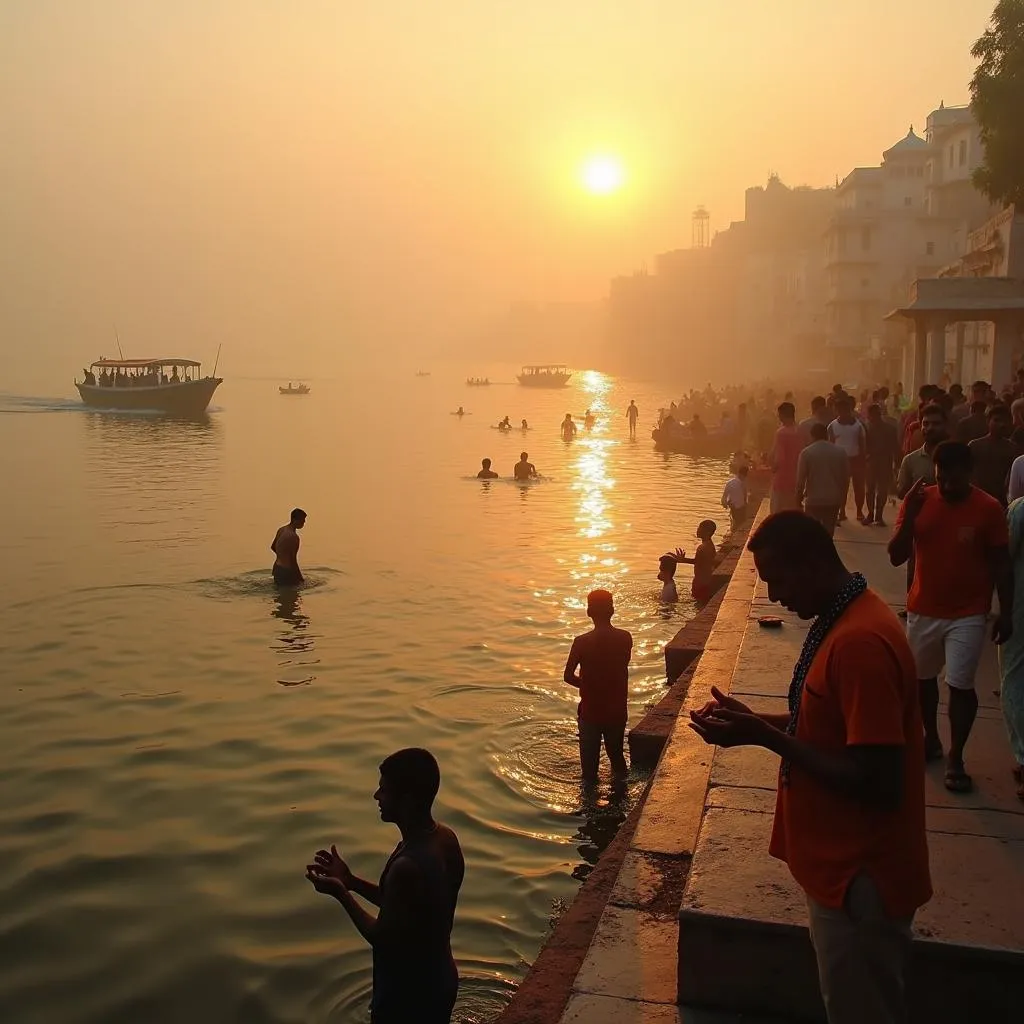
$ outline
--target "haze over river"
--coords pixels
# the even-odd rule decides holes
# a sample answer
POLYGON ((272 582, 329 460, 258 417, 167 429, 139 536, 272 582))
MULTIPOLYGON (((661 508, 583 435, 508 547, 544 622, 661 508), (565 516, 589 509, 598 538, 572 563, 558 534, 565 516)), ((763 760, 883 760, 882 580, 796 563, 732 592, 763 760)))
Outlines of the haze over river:
POLYGON ((629 808, 606 799, 580 814, 574 692, 560 680, 570 639, 588 627, 584 595, 596 585, 615 591, 619 624, 635 633, 630 722, 663 693, 663 645, 691 613, 688 566, 680 567, 678 608, 658 608, 657 556, 679 544, 692 551, 695 524, 709 515, 721 524, 724 464, 656 454, 649 436, 656 409, 673 395, 592 373, 577 374, 565 392, 532 391, 513 385, 467 388, 467 374, 511 380, 510 366, 436 366, 420 379, 407 367, 348 380, 311 379, 309 397, 280 397, 276 380, 228 379, 203 424, 88 411, 75 398, 0 394, 0 476, 7 484, 0 544, 8 595, 0 647, 4 679, 0 692, 0 1017, 12 1024, 363 1023, 370 984, 370 952, 337 904, 315 893, 302 875, 313 850, 334 842, 357 873, 375 879, 398 837, 372 801, 379 761, 401 745, 425 745, 439 758, 443 779, 436 814, 460 834, 468 865, 453 940, 463 979, 456 1021, 492 1020, 535 956, 550 924, 629 808), (277 593, 269 581, 270 540, 296 504, 309 513, 299 558, 309 582, 296 599, 277 593), (523 448, 546 479, 529 487, 472 480, 484 455, 505 478, 523 448), (580 419, 588 406, 600 416, 595 431, 563 444, 557 426, 567 410, 580 419), (632 397, 642 410, 637 442, 629 442, 624 410, 632 397), (533 429, 504 436, 491 427, 505 414, 533 429))

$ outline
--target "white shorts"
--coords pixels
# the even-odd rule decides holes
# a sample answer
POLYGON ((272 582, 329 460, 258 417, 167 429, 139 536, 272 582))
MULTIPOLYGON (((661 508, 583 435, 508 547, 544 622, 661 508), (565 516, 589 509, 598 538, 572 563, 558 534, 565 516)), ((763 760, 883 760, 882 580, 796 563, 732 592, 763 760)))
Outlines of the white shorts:
POLYGON ((934 618, 910 612, 907 617, 907 637, 914 656, 918 679, 936 678, 944 666, 946 670, 945 682, 951 687, 959 689, 974 689, 975 677, 985 642, 986 616, 982 614, 953 619, 934 618))

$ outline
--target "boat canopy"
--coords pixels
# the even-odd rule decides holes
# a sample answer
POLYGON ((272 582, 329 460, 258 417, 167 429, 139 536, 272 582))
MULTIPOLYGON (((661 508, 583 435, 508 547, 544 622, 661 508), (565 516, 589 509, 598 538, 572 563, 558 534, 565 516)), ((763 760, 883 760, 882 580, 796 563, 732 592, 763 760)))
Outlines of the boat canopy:
POLYGON ((523 374, 552 373, 563 374, 567 372, 566 364, 540 364, 536 365, 523 365, 522 370, 523 374))
POLYGON ((190 359, 178 358, 167 358, 132 360, 113 360, 104 358, 91 363, 90 368, 137 369, 152 369, 169 366, 175 366, 199 368, 201 363, 190 359))

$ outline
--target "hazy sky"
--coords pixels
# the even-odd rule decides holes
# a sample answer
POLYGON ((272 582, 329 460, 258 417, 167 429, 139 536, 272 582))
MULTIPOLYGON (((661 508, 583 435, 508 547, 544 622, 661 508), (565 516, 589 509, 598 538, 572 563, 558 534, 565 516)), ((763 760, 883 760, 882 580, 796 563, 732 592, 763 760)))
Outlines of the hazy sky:
POLYGON ((877 163, 882 151, 939 104, 967 101, 972 42, 984 29, 995 0, 863 0, 841 5, 811 0, 663 0, 380 0, 0 0, 0 335, 4 347, 51 359, 60 378, 109 345, 113 321, 133 352, 173 349, 205 356, 223 339, 234 369, 301 344, 324 359, 343 346, 429 347, 463 335, 512 300, 588 300, 605 294, 608 277, 638 267, 661 250, 689 244, 691 210, 704 202, 717 230, 742 215, 743 189, 776 172, 789 184, 828 184, 857 164, 877 163), (590 196, 578 186, 579 163, 596 150, 620 156, 629 179, 613 197, 590 196))

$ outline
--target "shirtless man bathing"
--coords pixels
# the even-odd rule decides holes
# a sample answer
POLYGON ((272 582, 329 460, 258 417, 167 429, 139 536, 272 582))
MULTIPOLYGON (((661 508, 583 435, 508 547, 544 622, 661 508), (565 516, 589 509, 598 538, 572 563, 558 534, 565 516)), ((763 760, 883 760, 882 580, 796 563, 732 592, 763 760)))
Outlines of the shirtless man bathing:
POLYGON ((279 528, 270 547, 275 556, 272 572, 274 582, 278 585, 293 586, 302 583, 304 579, 298 565, 297 557, 300 544, 298 533, 304 526, 306 521, 306 513, 300 508, 294 508, 291 513, 289 523, 279 528))

